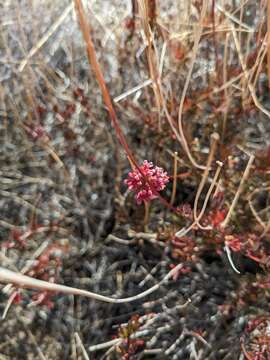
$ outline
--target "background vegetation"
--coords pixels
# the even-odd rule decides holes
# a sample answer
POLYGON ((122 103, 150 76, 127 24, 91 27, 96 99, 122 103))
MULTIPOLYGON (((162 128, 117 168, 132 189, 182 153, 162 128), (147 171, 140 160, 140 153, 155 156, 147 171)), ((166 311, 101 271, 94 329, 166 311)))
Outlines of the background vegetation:
POLYGON ((270 225, 270 105, 269 98, 270 60, 268 22, 270 18, 267 0, 207 0, 177 1, 169 0, 99 1, 5 0, 0 5, 0 251, 1 267, 52 283, 64 284, 115 298, 134 296, 156 285, 156 291, 143 298, 121 304, 110 304, 82 297, 31 289, 9 284, 1 285, 0 299, 1 321, 0 359, 236 359, 259 360, 270 359, 269 275, 270 257, 269 241, 270 225), (141 168, 145 159, 167 172, 170 181, 150 201, 137 204, 125 181, 131 171, 138 172, 144 186, 154 186, 141 168), (176 266, 176 270, 168 281, 159 282, 176 266))

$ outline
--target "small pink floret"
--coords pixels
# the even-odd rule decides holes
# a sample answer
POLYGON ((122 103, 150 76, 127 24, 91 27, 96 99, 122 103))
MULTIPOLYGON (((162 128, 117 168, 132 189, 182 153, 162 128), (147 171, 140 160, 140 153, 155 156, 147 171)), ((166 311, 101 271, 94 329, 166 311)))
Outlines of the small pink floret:
POLYGON ((128 177, 124 182, 128 186, 129 190, 135 192, 136 194, 135 196, 137 204, 140 204, 144 201, 148 202, 154 199, 158 196, 158 192, 164 189, 169 180, 167 173, 160 167, 154 166, 152 162, 149 162, 145 159, 143 163, 144 164, 139 167, 140 171, 136 169, 131 172, 129 172, 128 177))

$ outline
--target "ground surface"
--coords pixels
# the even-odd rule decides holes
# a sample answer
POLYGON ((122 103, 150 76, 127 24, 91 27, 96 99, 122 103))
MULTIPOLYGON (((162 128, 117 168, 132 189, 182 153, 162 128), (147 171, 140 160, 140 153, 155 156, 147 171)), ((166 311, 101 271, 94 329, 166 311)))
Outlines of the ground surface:
POLYGON ((203 11, 203 1, 192 2, 156 1, 156 16, 149 12, 148 22, 154 37, 150 66, 142 12, 127 1, 85 1, 84 5, 91 27, 98 58, 126 139, 139 164, 146 159, 164 168, 170 176, 170 182, 161 195, 173 204, 173 210, 157 198, 151 202, 148 220, 143 205, 137 205, 123 181, 130 170, 130 164, 116 136, 94 74, 89 66, 84 43, 74 10, 68 1, 6 1, 0 5, 1 32, 0 37, 0 256, 1 266, 45 280, 89 290, 115 298, 133 296, 157 284, 177 264, 183 264, 182 270, 148 297, 120 305, 108 304, 84 298, 31 291, 1 286, 0 311, 4 314, 0 329, 0 359, 218 359, 270 359, 269 274, 269 211, 270 135, 266 34, 266 2, 206 1, 208 6, 201 22, 200 15, 203 11), (215 186, 200 223, 211 227, 210 231, 196 226, 183 236, 175 233, 194 222, 192 211, 203 173, 194 165, 179 142, 178 111, 190 71, 190 77, 181 111, 184 133, 195 163, 206 164, 213 132, 221 137, 197 205, 201 210, 211 183, 215 186), (161 86, 164 102, 147 80, 155 78, 148 69, 152 67, 163 68, 161 86), (221 226, 238 190, 240 195, 226 227, 221 226), (218 167, 216 160, 224 163, 218 182, 214 184, 214 175, 218 167), (175 195, 173 188, 174 172, 178 175, 175 195), (247 165, 254 154, 254 161, 247 165))

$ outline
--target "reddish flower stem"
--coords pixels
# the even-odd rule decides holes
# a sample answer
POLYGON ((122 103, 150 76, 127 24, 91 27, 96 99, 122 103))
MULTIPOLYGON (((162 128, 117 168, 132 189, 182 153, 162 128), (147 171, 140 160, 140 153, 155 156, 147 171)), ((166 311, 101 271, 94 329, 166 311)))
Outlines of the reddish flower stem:
MULTIPOLYGON (((98 83, 101 90, 104 101, 108 109, 113 126, 116 132, 117 137, 119 142, 122 146, 129 160, 134 167, 140 172, 142 176, 152 189, 152 186, 145 175, 141 172, 140 168, 132 152, 129 147, 121 128, 113 105, 111 99, 104 77, 97 59, 96 54, 91 35, 91 29, 86 17, 81 0, 74 0, 75 7, 77 12, 80 28, 82 32, 84 40, 86 44, 87 48, 88 61, 92 67, 98 83)), ((170 203, 159 194, 158 195, 160 200, 166 207, 175 212, 177 211, 170 203)))
POLYGON ((95 50, 91 36, 91 29, 85 15, 81 0, 74 0, 75 6, 77 12, 80 28, 82 32, 85 43, 86 43, 87 49, 88 60, 92 67, 98 83, 101 90, 104 101, 106 105, 118 139, 120 143, 124 149, 129 159, 134 166, 138 168, 137 163, 127 143, 121 128, 114 108, 111 99, 107 86, 105 82, 104 77, 97 59, 95 50))

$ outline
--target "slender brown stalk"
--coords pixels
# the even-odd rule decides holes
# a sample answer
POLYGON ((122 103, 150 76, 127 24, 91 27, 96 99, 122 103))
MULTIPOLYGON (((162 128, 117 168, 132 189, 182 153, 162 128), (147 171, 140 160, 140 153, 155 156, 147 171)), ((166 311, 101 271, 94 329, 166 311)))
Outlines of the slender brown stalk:
POLYGON ((268 86, 270 89, 270 0, 268 0, 267 3, 267 66, 268 82, 268 86))
POLYGON ((203 189, 207 180, 215 154, 217 146, 219 140, 219 136, 218 133, 213 133, 211 136, 211 143, 208 157, 206 167, 203 174, 202 179, 199 185, 198 191, 197 191, 194 203, 194 219, 197 220, 198 218, 197 212, 198 206, 198 202, 203 189))
POLYGON ((204 0, 202 4, 201 14, 199 22, 197 29, 194 34, 194 40, 193 51, 190 65, 188 73, 185 82, 180 101, 178 113, 178 128, 182 146, 185 152, 193 166, 200 169, 204 169, 204 167, 200 166, 193 157, 191 153, 184 133, 184 129, 182 121, 182 116, 186 95, 189 85, 196 58, 200 40, 203 30, 203 21, 206 14, 207 8, 207 2, 208 1, 204 0))
MULTIPOLYGON (((121 129, 117 115, 113 106, 109 92, 100 66, 97 59, 95 50, 91 36, 92 31, 90 26, 87 20, 82 4, 81 0, 74 0, 76 10, 80 26, 87 49, 88 60, 92 67, 98 83, 101 90, 104 101, 108 109, 113 126, 116 132, 117 137, 120 143, 124 149, 129 160, 132 166, 136 167, 142 175, 144 179, 149 185, 152 188, 151 184, 141 171, 134 156, 127 143, 124 135, 121 129)), ((169 204, 170 203, 159 194, 158 196, 162 203, 171 210, 176 210, 169 204)))
POLYGON ((215 54, 215 58, 216 64, 215 63, 217 74, 218 76, 218 53, 216 37, 216 31, 215 14, 215 0, 212 0, 211 12, 212 20, 212 30, 213 42, 215 54))
POLYGON ((253 154, 251 154, 247 165, 242 177, 241 180, 240 184, 233 200, 226 217, 222 223, 222 227, 225 228, 228 224, 230 220, 236 206, 238 202, 239 198, 241 194, 245 183, 248 178, 252 165, 254 161, 255 157, 253 154))
POLYGON ((138 2, 140 15, 142 20, 142 25, 147 43, 146 51, 147 59, 149 70, 150 78, 152 79, 153 89, 155 97, 156 106, 159 114, 160 114, 162 105, 162 98, 160 82, 160 78, 158 70, 158 60, 155 53, 153 46, 153 36, 151 26, 155 18, 155 12, 156 10, 155 1, 139 0, 138 2))
POLYGON ((219 175, 223 166, 223 162, 217 161, 216 163, 218 167, 217 168, 211 184, 207 192, 202 208, 198 216, 190 226, 186 228, 181 229, 174 234, 178 237, 182 237, 184 236, 196 226, 198 226, 202 229, 209 230, 213 229, 210 227, 205 227, 201 226, 199 222, 202 218, 204 214, 209 200, 215 186, 216 186, 219 175))
POLYGON ((149 222, 150 208, 150 204, 148 202, 144 202, 145 213, 144 216, 144 228, 146 232, 147 230, 147 226, 149 222))
POLYGON ((91 35, 92 30, 87 20, 83 6, 81 0, 74 0, 75 6, 77 13, 79 23, 87 49, 88 60, 91 65, 102 93, 103 98, 106 105, 118 139, 120 143, 123 147, 128 157, 132 164, 138 167, 135 159, 127 143, 121 128, 114 108, 111 99, 101 68, 97 59, 96 54, 91 35))
POLYGON ((173 181, 173 186, 171 198, 170 203, 171 206, 172 204, 172 207, 175 200, 177 185, 177 158, 178 154, 176 151, 174 154, 174 164, 173 181))

